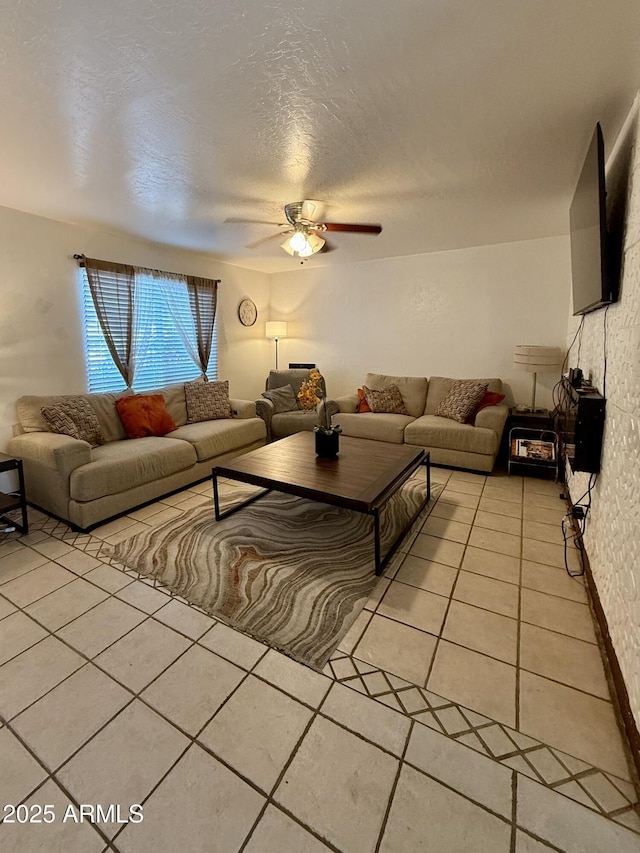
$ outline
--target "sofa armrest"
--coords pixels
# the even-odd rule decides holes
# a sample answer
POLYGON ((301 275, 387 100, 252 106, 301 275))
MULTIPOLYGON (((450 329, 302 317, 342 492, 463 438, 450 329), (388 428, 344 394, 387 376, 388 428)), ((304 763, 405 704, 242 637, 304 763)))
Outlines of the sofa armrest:
POLYGON ((354 394, 346 395, 336 398, 330 402, 337 404, 337 409, 333 413, 343 412, 348 413, 354 413, 357 411, 360 399, 357 393, 354 394))
POLYGON ((46 432, 30 432, 13 437, 8 443, 8 450, 10 454, 27 462, 33 462, 47 467, 62 474, 67 475, 76 468, 92 461, 91 445, 87 442, 64 435, 46 432))
POLYGON ((271 400, 265 398, 261 398, 255 402, 257 416, 261 418, 265 422, 267 435, 267 441, 270 441, 272 436, 271 427, 271 423, 275 408, 271 400))
POLYGON ((241 419, 256 417, 256 406, 255 402, 241 399, 230 399, 230 403, 233 417, 241 419))
POLYGON ((508 415, 509 411, 509 407, 499 404, 498 405, 488 406, 480 410, 476 416, 475 421, 475 426, 492 429, 497 435, 499 441, 501 438, 508 415))

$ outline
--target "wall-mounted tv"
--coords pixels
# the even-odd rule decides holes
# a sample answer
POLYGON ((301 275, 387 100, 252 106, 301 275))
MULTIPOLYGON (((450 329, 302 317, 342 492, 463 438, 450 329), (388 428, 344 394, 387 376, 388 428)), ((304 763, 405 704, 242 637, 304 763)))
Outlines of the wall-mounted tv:
POLYGON ((616 301, 618 296, 619 272, 611 262, 609 247, 610 240, 607 230, 604 148, 601 126, 597 123, 583 165, 570 208, 570 226, 573 310, 574 315, 586 313, 616 301))

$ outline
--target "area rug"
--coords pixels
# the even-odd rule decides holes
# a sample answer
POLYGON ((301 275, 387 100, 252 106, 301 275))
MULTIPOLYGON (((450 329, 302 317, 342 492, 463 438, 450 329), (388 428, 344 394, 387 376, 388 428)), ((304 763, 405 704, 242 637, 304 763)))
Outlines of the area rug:
MULTIPOLYGON (((159 583, 219 620, 320 671, 365 605, 378 580, 374 570, 372 518, 356 512, 272 491, 256 502, 217 522, 211 506, 193 509, 106 549, 116 561, 159 583)), ((381 543, 383 556, 424 498, 425 483, 423 470, 402 486, 386 505, 381 515, 381 543)), ((236 485, 220 498, 223 509, 245 498, 256 489, 236 485)), ((423 524, 443 486, 434 483, 430 502, 415 524, 423 524)))

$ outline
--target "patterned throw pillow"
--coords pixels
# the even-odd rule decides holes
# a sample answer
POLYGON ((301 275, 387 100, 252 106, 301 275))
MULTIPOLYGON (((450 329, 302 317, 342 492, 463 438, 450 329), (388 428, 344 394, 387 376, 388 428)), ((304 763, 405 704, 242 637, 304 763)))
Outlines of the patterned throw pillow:
POLYGON ((92 447, 98 446, 104 442, 101 427, 94 410, 88 401, 80 397, 75 398, 71 397, 64 401, 50 406, 42 407, 41 414, 52 432, 65 435, 88 442, 92 447))
POLYGON ((392 413, 405 415, 409 414, 405 406, 398 386, 393 384, 376 390, 370 389, 366 386, 363 386, 364 395, 371 412, 382 413, 392 413))
POLYGON ((268 391, 262 392, 263 397, 270 400, 274 406, 274 414, 288 412, 297 410, 298 406, 295 394, 291 385, 287 385, 268 391))
POLYGON ((193 423, 211 420, 228 418, 232 416, 229 394, 229 384, 228 380, 204 382, 195 380, 184 384, 187 413, 187 423, 193 423))
POLYGON ((476 407, 482 400, 487 389, 488 385, 471 381, 457 380, 452 383, 449 393, 439 404, 434 415, 454 420, 460 423, 464 423, 474 411, 476 407))
POLYGON ((145 395, 139 394, 124 397, 116 401, 116 409, 127 434, 128 438, 132 439, 150 436, 163 436, 177 428, 175 423, 166 408, 164 397, 160 394, 145 395))

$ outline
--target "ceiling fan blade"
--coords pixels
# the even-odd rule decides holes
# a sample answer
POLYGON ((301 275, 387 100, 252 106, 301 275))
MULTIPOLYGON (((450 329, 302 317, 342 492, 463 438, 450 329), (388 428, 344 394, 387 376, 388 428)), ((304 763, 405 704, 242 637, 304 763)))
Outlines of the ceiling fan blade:
POLYGON ((251 249, 259 247, 261 245, 277 238, 281 238, 288 233, 290 233, 290 229, 286 231, 278 232, 279 233, 269 235, 269 236, 256 241, 250 244, 247 244, 246 248, 251 249))
POLYGON ((261 224, 275 226, 280 226, 289 223, 281 223, 269 221, 258 220, 242 218, 232 217, 224 219, 224 223, 245 224, 261 224))
POLYGON ((323 223, 326 231, 362 233, 363 234, 372 234, 376 235, 382 232, 382 225, 364 224, 331 223, 327 222, 323 223))

